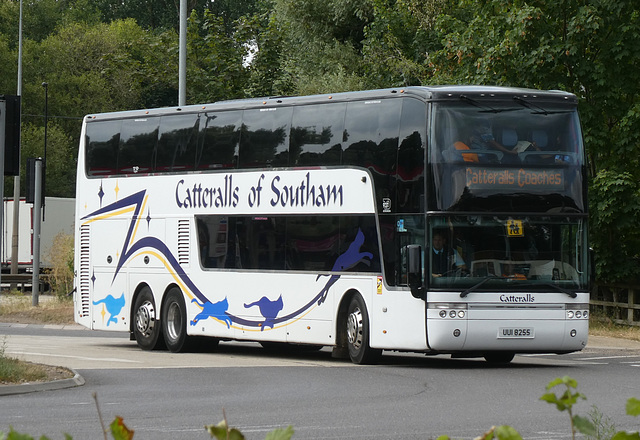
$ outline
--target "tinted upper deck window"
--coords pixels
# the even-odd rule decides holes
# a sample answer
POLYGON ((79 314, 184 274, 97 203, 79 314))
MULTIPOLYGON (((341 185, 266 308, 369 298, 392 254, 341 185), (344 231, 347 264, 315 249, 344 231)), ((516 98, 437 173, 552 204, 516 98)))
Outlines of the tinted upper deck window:
POLYGON ((203 132, 203 140, 200 147, 198 155, 197 168, 202 169, 235 168, 237 166, 240 131, 242 123, 242 111, 226 111, 228 112, 205 113, 202 116, 203 132))
POLYGON ((259 168, 264 167, 287 166, 289 162, 288 158, 289 148, 289 138, 292 108, 265 108, 245 110, 241 130, 240 139, 239 168, 259 168))
POLYGON ((385 199, 394 198, 395 190, 395 180, 397 161, 399 131, 402 100, 398 99, 389 99, 387 100, 377 100, 353 102, 348 103, 345 123, 343 164, 363 167, 369 169, 373 176, 378 207, 382 212, 385 199))
POLYGON ((122 122, 118 155, 118 174, 141 173, 147 173, 153 171, 153 165, 155 150, 158 138, 158 126, 161 119, 157 117, 143 118, 127 119, 122 122))
POLYGON ((290 166, 322 166, 339 165, 342 157, 342 143, 344 128, 344 121, 346 109, 346 103, 334 103, 303 106, 294 108, 291 132, 290 151, 290 166))
POLYGON ((179 115, 163 116, 160 123, 157 149, 156 170, 161 172, 193 170, 195 166, 197 141, 198 137, 199 118, 197 114, 179 115))
POLYGON ((120 129, 122 122, 118 120, 116 121, 104 121, 88 123, 86 127, 86 173, 90 176, 99 176, 115 174, 117 169, 117 160, 118 148, 120 137, 120 129))

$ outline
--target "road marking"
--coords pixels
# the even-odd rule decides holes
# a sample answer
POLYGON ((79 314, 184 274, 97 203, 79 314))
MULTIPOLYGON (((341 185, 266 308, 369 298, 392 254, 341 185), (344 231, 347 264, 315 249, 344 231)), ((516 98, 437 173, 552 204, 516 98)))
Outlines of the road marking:
POLYGON ((640 356, 638 355, 621 355, 619 356, 606 356, 598 357, 580 358, 580 360, 599 360, 612 359, 631 358, 637 358, 640 356))
POLYGON ((66 355, 55 354, 49 353, 27 352, 23 351, 10 351, 7 353, 14 355, 22 355, 39 356, 54 357, 72 359, 91 361, 119 362, 127 363, 131 363, 142 364, 142 362, 128 359, 114 358, 99 358, 78 356, 66 355))

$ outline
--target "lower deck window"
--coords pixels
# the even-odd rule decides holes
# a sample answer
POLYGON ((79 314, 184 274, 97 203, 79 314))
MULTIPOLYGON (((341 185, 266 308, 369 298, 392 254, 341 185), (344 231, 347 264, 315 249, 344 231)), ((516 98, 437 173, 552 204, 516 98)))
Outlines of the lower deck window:
POLYGON ((206 268, 229 268, 242 269, 308 271, 316 272, 329 271, 381 272, 378 248, 378 236, 374 216, 232 216, 206 215, 196 217, 200 259, 202 266, 206 268))

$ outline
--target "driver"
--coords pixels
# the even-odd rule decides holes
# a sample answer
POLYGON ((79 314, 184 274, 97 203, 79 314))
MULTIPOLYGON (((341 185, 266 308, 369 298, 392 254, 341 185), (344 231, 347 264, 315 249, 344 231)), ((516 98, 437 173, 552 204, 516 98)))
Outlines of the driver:
POLYGON ((432 265, 432 276, 437 277, 448 276, 450 271, 455 271, 459 269, 463 271, 467 270, 466 265, 464 261, 457 251, 447 246, 445 236, 440 232, 435 232, 432 239, 432 253, 431 257, 432 265))

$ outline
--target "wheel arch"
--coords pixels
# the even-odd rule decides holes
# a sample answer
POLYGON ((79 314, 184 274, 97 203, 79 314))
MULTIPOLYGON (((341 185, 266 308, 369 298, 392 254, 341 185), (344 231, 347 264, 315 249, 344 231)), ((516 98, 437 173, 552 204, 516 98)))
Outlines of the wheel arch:
MULTIPOLYGON (((184 292, 176 282, 170 282, 164 289, 161 300, 160 310, 160 312, 165 301, 166 297, 170 290, 174 288, 178 289, 183 296, 183 300, 184 298, 184 292)), ((185 300, 185 304, 186 306, 186 302, 185 300)))

